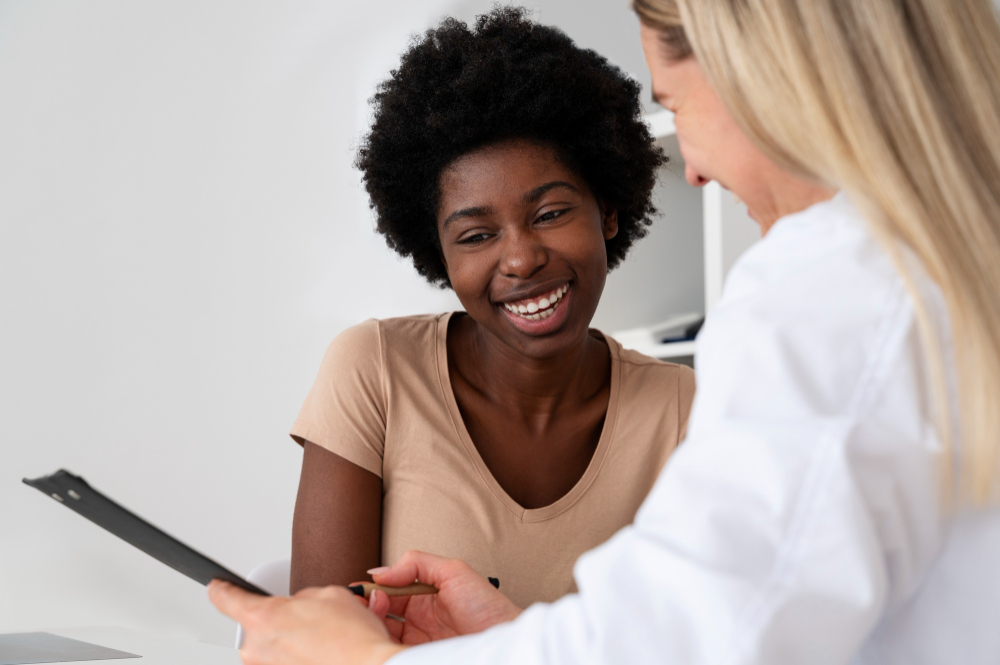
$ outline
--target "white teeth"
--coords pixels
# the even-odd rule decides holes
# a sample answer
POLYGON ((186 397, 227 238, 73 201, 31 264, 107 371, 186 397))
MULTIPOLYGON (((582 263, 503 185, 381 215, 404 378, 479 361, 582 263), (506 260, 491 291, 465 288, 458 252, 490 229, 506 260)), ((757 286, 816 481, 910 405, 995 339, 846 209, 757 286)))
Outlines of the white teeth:
POLYGON ((504 306, 508 311, 519 315, 528 320, 540 320, 551 316, 555 310, 555 306, 562 298, 568 290, 568 283, 535 301, 515 305, 505 303, 504 306))

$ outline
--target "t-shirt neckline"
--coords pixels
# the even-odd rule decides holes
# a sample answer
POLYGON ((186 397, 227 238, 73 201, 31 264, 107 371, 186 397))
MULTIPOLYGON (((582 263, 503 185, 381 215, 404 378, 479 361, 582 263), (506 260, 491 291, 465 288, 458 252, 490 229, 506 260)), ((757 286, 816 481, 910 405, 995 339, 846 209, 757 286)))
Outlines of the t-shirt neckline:
POLYGON ((448 365, 447 338, 449 323, 455 312, 449 312, 437 318, 437 361, 441 391, 458 437, 481 479, 493 495, 510 513, 523 522, 537 522, 553 518, 573 506, 586 492, 596 478, 605 460, 613 438, 618 419, 621 376, 621 347, 615 340, 594 329, 590 332, 600 335, 609 348, 611 363, 611 384, 607 411, 597 447, 583 475, 568 492, 551 504, 538 508, 526 509, 509 496, 490 471, 471 438, 457 404, 450 378, 448 365))

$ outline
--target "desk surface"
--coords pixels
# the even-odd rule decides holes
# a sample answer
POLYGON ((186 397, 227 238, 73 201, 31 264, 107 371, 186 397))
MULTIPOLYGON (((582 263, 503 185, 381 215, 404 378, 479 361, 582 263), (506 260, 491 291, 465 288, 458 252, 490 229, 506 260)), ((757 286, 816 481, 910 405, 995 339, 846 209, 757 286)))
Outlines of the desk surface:
POLYGON ((80 661, 84 665, 182 665, 241 665, 241 660, 236 649, 173 638, 165 637, 127 629, 108 627, 92 627, 88 628, 58 629, 44 631, 55 634, 142 656, 141 659, 102 660, 80 661))

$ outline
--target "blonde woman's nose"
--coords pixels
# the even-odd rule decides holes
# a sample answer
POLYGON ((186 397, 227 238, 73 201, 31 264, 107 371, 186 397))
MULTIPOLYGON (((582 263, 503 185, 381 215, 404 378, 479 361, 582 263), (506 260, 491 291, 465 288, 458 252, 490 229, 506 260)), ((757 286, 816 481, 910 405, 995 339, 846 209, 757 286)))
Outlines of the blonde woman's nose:
POLYGON ((701 187, 709 183, 710 179, 706 178, 696 171, 689 165, 685 165, 685 178, 689 184, 695 187, 701 187))

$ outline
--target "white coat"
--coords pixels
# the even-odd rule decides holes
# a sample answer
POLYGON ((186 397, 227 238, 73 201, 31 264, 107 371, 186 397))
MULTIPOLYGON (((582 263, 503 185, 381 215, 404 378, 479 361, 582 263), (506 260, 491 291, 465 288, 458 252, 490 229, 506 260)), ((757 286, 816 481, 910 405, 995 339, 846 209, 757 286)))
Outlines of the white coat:
MULTIPOLYGON (((784 218, 734 265, 717 308, 711 313, 697 342, 696 368, 698 388, 686 440, 672 457, 633 523, 603 545, 581 556, 574 571, 580 592, 549 605, 535 604, 516 621, 476 635, 409 649, 392 660, 393 664, 719 663, 750 664, 940 663, 954 665, 1000 664, 1000 508, 949 512, 944 490, 946 450, 933 425, 927 363, 922 352, 913 301, 897 271, 845 195, 784 218)), ((934 284, 918 276, 918 289, 927 303, 946 358, 953 357, 946 310, 934 284)))

